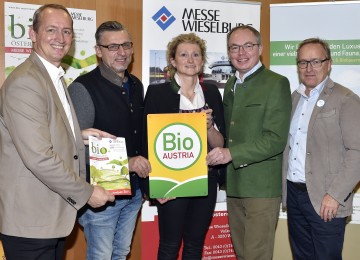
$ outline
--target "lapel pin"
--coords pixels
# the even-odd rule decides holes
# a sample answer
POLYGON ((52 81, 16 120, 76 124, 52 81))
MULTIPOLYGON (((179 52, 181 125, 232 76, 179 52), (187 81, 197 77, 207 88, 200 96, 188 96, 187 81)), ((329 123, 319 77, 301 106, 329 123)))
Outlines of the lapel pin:
POLYGON ((317 103, 318 108, 319 107, 323 107, 325 103, 325 101, 323 100, 318 100, 317 103))

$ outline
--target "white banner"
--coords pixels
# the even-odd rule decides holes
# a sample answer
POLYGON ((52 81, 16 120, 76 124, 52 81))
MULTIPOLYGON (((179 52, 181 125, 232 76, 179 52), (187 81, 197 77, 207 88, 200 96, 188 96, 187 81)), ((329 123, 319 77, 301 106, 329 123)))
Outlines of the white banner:
MULTIPOLYGON (((96 67, 97 61, 94 47, 95 45, 95 39, 94 35, 96 30, 96 11, 70 8, 67 8, 73 18, 74 26, 74 37, 75 39, 69 52, 64 58, 62 62, 62 66, 66 71, 65 78, 67 86, 81 74, 90 71, 96 67)), ((28 57, 32 50, 32 43, 29 37, 29 28, 32 24, 33 13, 42 5, 38 5, 19 3, 5 2, 4 7, 5 43, 5 78, 21 63, 28 57)))
POLYGON ((220 1, 184 0, 180 1, 176 0, 147 0, 143 2, 143 65, 142 80, 146 89, 149 84, 160 83, 167 80, 166 68, 166 51, 168 42, 173 38, 180 34, 193 32, 206 41, 207 49, 208 64, 205 65, 204 80, 208 80, 222 88, 224 84, 231 74, 232 70, 227 56, 226 41, 226 35, 232 28, 239 24, 248 24, 259 30, 260 28, 260 4, 247 2, 235 1, 220 1))
MULTIPOLYGON (((270 68, 275 71, 287 77, 290 80, 292 92, 299 86, 296 63, 296 54, 297 46, 303 39, 314 37, 318 37, 329 42, 333 63, 330 77, 335 81, 351 89, 359 95, 360 93, 360 35, 357 28, 360 23, 360 1, 346 1, 342 2, 289 4, 270 4, 270 68)), ((354 212, 351 223, 360 223, 360 192, 355 194, 354 203, 354 212)), ((286 218, 286 213, 281 212, 279 217, 286 218)))
MULTIPOLYGON (((234 72, 227 56, 226 38, 229 31, 234 27, 240 24, 246 24, 260 30, 260 3, 236 1, 172 0, 143 0, 143 67, 142 80, 146 89, 149 84, 161 83, 169 80, 166 68, 166 52, 168 41, 180 34, 193 32, 206 41, 208 62, 205 67, 203 80, 219 86, 221 92, 227 80, 234 72)), ((226 195, 223 191, 218 193, 218 200, 213 217, 205 242, 202 260, 213 259, 236 259, 232 246, 227 218, 226 195)), ((142 209, 142 251, 143 259, 156 259, 158 244, 157 208, 145 203, 142 209)))
POLYGON ((330 45, 333 61, 332 71, 330 76, 335 81, 351 89, 359 95, 360 91, 360 36, 359 32, 356 28, 360 23, 360 1, 346 1, 341 2, 290 4, 274 4, 270 5, 270 65, 271 69, 287 77, 290 81, 292 90, 295 90, 299 85, 296 68, 296 54, 297 44, 306 38, 317 37, 327 40, 330 45))

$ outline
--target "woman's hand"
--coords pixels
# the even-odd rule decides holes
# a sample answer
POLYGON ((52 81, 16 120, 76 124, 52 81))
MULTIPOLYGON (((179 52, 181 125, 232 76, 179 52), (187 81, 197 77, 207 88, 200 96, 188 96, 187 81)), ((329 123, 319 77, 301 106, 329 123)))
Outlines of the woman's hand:
POLYGON ((175 198, 158 198, 156 199, 160 204, 164 204, 169 201, 172 200, 177 199, 175 198))
POLYGON ((209 109, 204 110, 202 111, 206 113, 207 125, 207 130, 209 130, 213 127, 214 123, 212 115, 213 110, 209 108, 209 109))

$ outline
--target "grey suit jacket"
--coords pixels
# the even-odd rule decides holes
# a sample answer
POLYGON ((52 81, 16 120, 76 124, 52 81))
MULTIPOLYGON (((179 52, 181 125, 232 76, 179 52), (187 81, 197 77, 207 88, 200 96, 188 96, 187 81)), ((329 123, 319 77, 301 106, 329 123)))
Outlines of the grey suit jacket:
MULTIPOLYGON (((329 78, 325 84, 323 90, 318 99, 325 102, 323 106, 315 105, 309 124, 308 129, 305 168, 306 185, 311 202, 315 209, 319 215, 322 200, 326 192, 340 203, 336 217, 345 217, 351 215, 352 211, 353 190, 360 179, 360 98, 350 90, 334 82, 329 78)), ((283 206, 286 207, 286 200, 287 194, 286 183, 288 167, 289 144, 284 151, 283 170, 283 206)), ((293 97, 292 116, 297 106, 300 98, 300 93, 294 92, 293 97)))
POLYGON ((0 212, 0 232, 6 235, 33 238, 52 238, 68 236, 74 225, 77 212, 88 200, 93 190, 92 186, 85 182, 85 171, 84 146, 74 109, 67 92, 75 127, 75 139, 64 110, 55 88, 47 71, 36 54, 32 53, 28 59, 14 70, 5 81, 0 91, 0 212))

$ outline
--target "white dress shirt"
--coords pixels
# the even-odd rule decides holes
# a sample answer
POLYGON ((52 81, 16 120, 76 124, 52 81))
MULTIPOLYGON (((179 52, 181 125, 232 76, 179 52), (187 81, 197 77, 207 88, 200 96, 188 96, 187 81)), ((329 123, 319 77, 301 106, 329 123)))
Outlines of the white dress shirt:
POLYGON ((177 83, 180 87, 178 94, 180 94, 180 109, 185 110, 191 110, 198 109, 204 107, 205 103, 205 100, 203 92, 198 78, 196 85, 194 89, 194 97, 192 101, 190 101, 187 97, 182 94, 181 89, 181 81, 180 77, 176 74, 173 76, 177 83))
POLYGON ((235 72, 235 76, 237 79, 235 82, 233 90, 234 90, 234 94, 235 93, 237 84, 239 84, 244 83, 244 82, 246 78, 247 77, 252 74, 262 66, 262 63, 259 61, 253 68, 243 75, 243 76, 241 79, 240 76, 239 71, 237 71, 235 72))
POLYGON ((59 97, 64 109, 71 128, 73 133, 74 138, 75 138, 74 125, 70 107, 68 100, 65 93, 65 87, 62 82, 62 77, 63 77, 65 73, 62 67, 57 67, 52 64, 37 54, 40 59, 48 72, 59 97))

